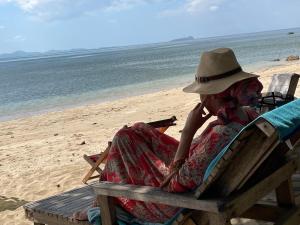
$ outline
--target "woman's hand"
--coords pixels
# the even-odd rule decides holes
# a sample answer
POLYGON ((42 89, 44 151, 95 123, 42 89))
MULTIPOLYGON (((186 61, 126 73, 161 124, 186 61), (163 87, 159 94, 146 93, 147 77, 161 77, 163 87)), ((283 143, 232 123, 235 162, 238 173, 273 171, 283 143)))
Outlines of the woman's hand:
POLYGON ((202 102, 202 103, 197 104, 195 108, 190 112, 186 121, 183 131, 189 134, 194 135, 199 128, 213 115, 210 113, 206 114, 204 110, 205 103, 207 99, 206 97, 202 102))
POLYGON ((171 179, 176 173, 178 171, 171 171, 170 173, 164 180, 160 185, 160 187, 161 189, 168 185, 171 179))
POLYGON ((180 159, 176 161, 171 163, 170 167, 170 171, 168 175, 160 185, 160 188, 163 188, 168 185, 172 177, 178 172, 182 165, 185 161, 185 159, 180 159))

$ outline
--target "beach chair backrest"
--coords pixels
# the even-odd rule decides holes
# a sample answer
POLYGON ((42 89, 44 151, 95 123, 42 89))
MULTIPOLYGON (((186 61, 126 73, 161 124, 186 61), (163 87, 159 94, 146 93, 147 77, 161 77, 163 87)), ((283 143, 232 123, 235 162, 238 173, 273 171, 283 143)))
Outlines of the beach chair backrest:
POLYGON ((268 89, 268 92, 278 92, 284 95, 290 96, 294 96, 298 83, 298 82, 300 75, 295 73, 288 73, 284 74, 277 74, 273 75, 271 82, 268 89))
POLYGON ((236 190, 240 189, 251 177, 263 162, 269 157, 273 150, 277 147, 280 142, 276 130, 270 123, 263 119, 258 119, 255 123, 253 128, 254 132, 245 144, 241 146, 239 151, 236 151, 236 154, 231 158, 230 163, 224 171, 214 183, 213 186, 213 190, 217 191, 219 195, 223 197, 227 196, 236 190))
POLYGON ((244 128, 228 146, 214 159, 215 161, 210 164, 211 168, 208 168, 209 172, 209 175, 206 174, 205 181, 196 189, 195 196, 198 197, 209 189, 217 191, 220 196, 219 197, 228 195, 238 186, 247 181, 251 174, 251 171, 257 167, 259 162, 263 157, 267 157, 278 142, 276 131, 268 122, 263 119, 258 119, 258 120, 244 128))
POLYGON ((199 186, 195 192, 195 197, 199 198, 201 194, 210 190, 221 195, 218 197, 225 197, 234 191, 240 189, 251 177, 263 162, 269 157, 272 152, 280 143, 284 143, 291 148, 298 142, 300 135, 300 99, 298 99, 261 116, 243 129, 233 140, 230 144, 226 146, 210 164, 206 171, 203 183, 199 186))

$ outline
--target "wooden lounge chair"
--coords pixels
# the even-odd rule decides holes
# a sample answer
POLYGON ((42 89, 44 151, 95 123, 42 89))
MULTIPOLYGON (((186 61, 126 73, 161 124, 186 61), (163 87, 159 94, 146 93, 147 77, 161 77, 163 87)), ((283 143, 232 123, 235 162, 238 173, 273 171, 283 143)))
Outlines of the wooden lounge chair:
MULTIPOLYGON (((89 180, 99 178, 102 171, 100 167, 100 165, 105 163, 111 143, 112 142, 108 142, 108 146, 106 148, 102 153, 93 155, 86 155, 86 153, 83 157, 91 166, 91 167, 84 177, 82 181, 85 185, 89 180), (94 176, 93 175, 96 171, 98 174, 94 176)), ((159 131, 163 133, 171 126, 177 125, 175 123, 176 119, 177 120, 175 116, 173 116, 169 119, 161 120, 148 123, 150 125, 158 129, 159 131)))
POLYGON ((260 102, 261 103, 260 112, 266 112, 271 110, 295 99, 294 95, 297 87, 300 75, 295 73, 289 73, 285 74, 273 74, 271 82, 266 93, 263 93, 260 102))
POLYGON ((242 217, 269 221, 278 224, 295 225, 300 224, 300 207, 297 206, 292 187, 292 176, 299 167, 299 154, 287 157, 286 153, 300 141, 300 99, 292 102, 265 114, 249 125, 214 159, 208 168, 203 183, 195 192, 182 194, 166 192, 154 187, 130 185, 102 182, 91 185, 96 193, 101 212, 102 224, 109 225, 116 224, 117 219, 113 201, 113 197, 125 197, 131 199, 169 205, 188 209, 196 224, 204 224, 208 222, 213 225, 230 224, 230 219, 236 217, 242 217), (257 203, 273 190, 276 194, 277 205, 257 203))
POLYGON ((295 73, 288 73, 284 74, 274 74, 272 77, 271 84, 269 85, 268 92, 278 92, 288 97, 293 97, 295 93, 300 75, 295 73))
MULTIPOLYGON (((79 224, 86 225, 90 223, 72 220, 72 214, 91 205, 97 193, 101 206, 101 214, 104 225, 114 224, 115 218, 111 196, 122 196, 137 200, 148 201, 193 209, 187 213, 198 224, 209 220, 213 224, 229 224, 228 219, 232 217, 240 217, 251 218, 268 221, 277 221, 277 224, 299 224, 300 213, 296 203, 300 204, 300 171, 292 176, 299 166, 298 156, 282 160, 286 152, 292 152, 293 147, 300 140, 299 123, 300 116, 296 116, 287 121, 284 133, 282 141, 279 142, 277 131, 265 118, 261 118, 245 128, 230 144, 224 154, 220 154, 220 160, 214 160, 211 165, 210 173, 206 175, 206 180, 194 193, 177 194, 165 192, 157 188, 105 183, 97 183, 24 205, 25 215, 37 225, 46 224, 79 224)), ((284 110, 295 113, 295 105, 299 108, 299 100, 295 103, 290 103, 282 107, 284 111, 279 108, 273 111, 273 115, 286 114, 284 110)), ((186 216, 180 216, 172 223, 178 225, 184 223, 186 216)), ((267 117, 266 113, 263 117, 267 117)))

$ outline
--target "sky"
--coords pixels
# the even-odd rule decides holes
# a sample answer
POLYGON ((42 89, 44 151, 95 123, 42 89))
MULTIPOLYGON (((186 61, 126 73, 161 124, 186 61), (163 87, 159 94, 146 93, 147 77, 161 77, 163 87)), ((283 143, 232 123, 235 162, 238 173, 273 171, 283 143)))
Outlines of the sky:
POLYGON ((300 6, 300 0, 0 0, 0 54, 12 52, 20 50, 25 51, 36 51, 61 50, 79 48, 96 48, 162 42, 182 37, 191 36, 198 38, 244 33, 300 27, 300 19, 298 18, 300 6))

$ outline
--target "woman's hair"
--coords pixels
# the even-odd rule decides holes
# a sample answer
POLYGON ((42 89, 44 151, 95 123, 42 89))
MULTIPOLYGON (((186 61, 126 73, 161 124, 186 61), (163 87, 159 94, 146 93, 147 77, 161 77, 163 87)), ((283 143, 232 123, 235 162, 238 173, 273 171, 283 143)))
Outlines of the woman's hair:
POLYGON ((235 114, 231 112, 235 111, 239 106, 253 106, 258 103, 258 99, 261 95, 261 91, 263 87, 259 80, 256 78, 249 78, 244 80, 237 82, 232 85, 227 89, 219 94, 215 94, 215 97, 220 98, 223 102, 222 107, 218 110, 217 115, 219 119, 218 122, 224 125, 230 123, 232 119, 231 117, 235 114))

